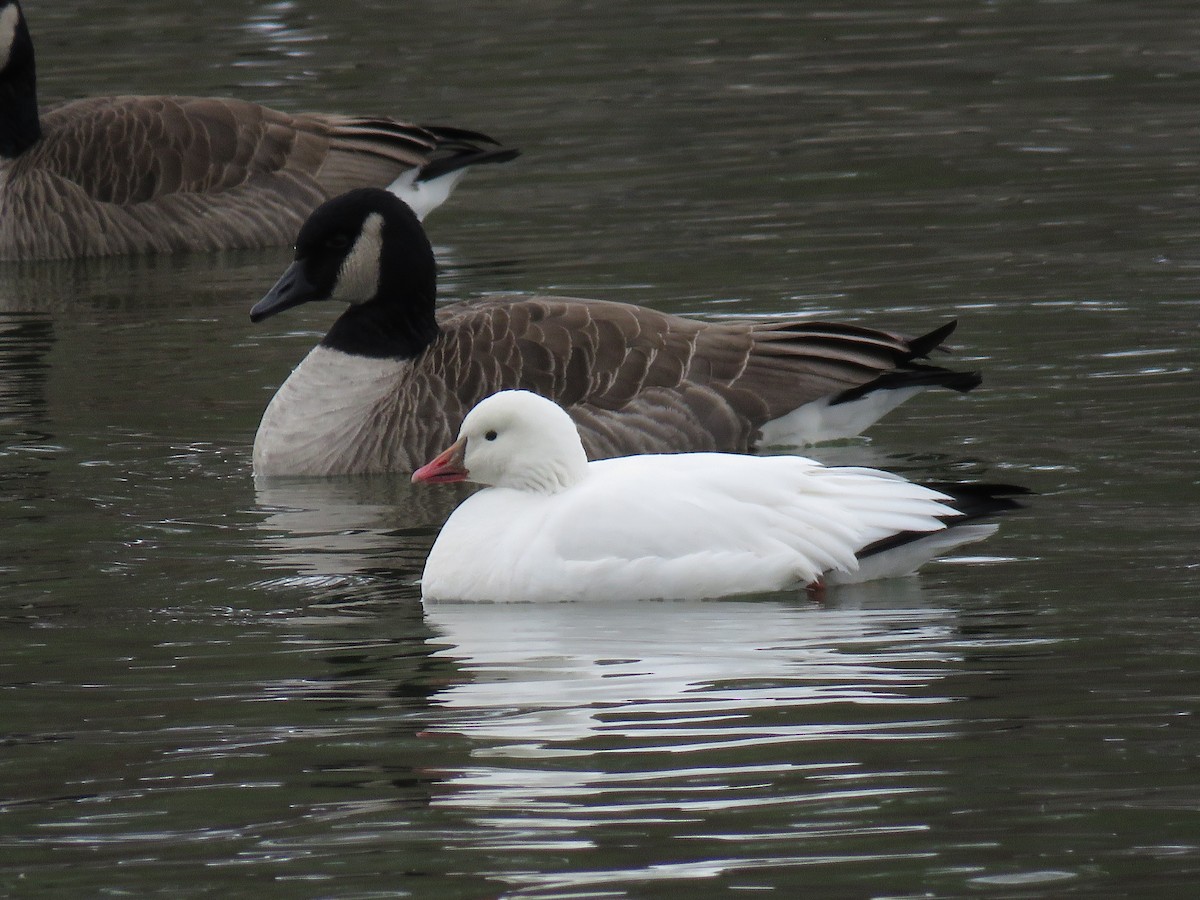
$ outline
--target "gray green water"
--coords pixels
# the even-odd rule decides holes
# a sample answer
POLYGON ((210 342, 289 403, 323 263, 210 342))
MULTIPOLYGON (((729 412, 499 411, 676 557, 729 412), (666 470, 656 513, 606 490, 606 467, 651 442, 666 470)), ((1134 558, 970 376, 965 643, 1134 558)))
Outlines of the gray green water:
POLYGON ((931 566, 920 577, 833 595, 824 606, 790 595, 696 604, 422 610, 414 580, 454 491, 412 490, 403 478, 255 484, 249 474, 249 443, 268 397, 333 318, 332 307, 301 309, 252 328, 246 313, 283 267, 288 251, 0 267, 0 893, 10 896, 601 897, 719 896, 748 890, 821 897, 1193 896, 1200 873, 1198 390, 1200 298, 1200 10, 1170 2, 649 3, 399 4, 379 2, 29 3, 45 100, 120 91, 232 94, 287 108, 383 112, 483 129, 524 150, 519 162, 474 175, 428 223, 448 300, 496 290, 542 290, 631 301, 699 315, 807 313, 915 331, 957 316, 959 360, 987 377, 973 395, 920 397, 870 434, 824 454, 928 477, 977 476, 1028 484, 1039 496, 974 555, 931 566))

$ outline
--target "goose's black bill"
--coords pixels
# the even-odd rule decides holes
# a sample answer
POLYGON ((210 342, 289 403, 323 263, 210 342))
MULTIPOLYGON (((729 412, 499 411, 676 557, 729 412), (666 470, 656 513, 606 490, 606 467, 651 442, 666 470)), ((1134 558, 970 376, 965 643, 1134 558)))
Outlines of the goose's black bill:
POLYGON ((257 323, 277 313, 314 300, 328 299, 324 292, 308 280, 303 263, 297 260, 290 265, 267 294, 254 305, 249 313, 251 321, 257 323))

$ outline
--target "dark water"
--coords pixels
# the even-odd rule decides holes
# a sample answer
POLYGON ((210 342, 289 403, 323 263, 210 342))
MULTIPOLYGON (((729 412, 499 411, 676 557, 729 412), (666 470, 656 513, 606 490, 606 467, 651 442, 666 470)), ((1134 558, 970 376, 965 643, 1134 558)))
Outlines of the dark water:
POLYGON ((822 452, 926 477, 979 476, 1028 484, 1039 496, 974 555, 931 566, 921 577, 833 594, 823 606, 789 595, 694 604, 422 610, 414 578, 454 493, 410 489, 404 478, 253 484, 248 451, 261 408, 335 312, 315 307, 251 328, 245 313, 283 267, 287 251, 0 268, 0 893, 8 896, 665 897, 773 890, 786 896, 905 897, 1193 896, 1200 874, 1200 667, 1197 365, 1200 309, 1200 12, 1182 3, 649 3, 401 4, 379 3, 30 3, 45 100, 105 92, 231 93, 288 108, 383 112, 483 129, 525 150, 518 163, 474 175, 429 223, 449 299, 498 290, 554 290, 706 315, 802 312, 916 331, 957 316, 959 359, 987 376, 973 395, 918 398, 861 441, 822 452))

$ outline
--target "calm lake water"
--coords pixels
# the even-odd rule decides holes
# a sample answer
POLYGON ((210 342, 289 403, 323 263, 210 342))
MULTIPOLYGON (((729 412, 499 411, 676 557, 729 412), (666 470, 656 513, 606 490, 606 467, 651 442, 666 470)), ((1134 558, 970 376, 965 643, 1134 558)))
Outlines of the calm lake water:
POLYGON ((46 102, 103 92, 232 94, 288 108, 379 112, 482 129, 525 151, 517 162, 474 174, 427 224, 441 261, 445 299, 532 289, 624 300, 696 315, 803 313, 914 331, 957 317, 958 361, 986 375, 971 396, 925 395, 859 440, 820 453, 925 477, 981 477, 1027 484, 1039 495, 992 540, 909 579, 832 593, 824 605, 793 594, 703 603, 423 609, 414 583, 437 527, 461 495, 389 478, 255 484, 249 473, 252 434, 268 398, 335 316, 319 304, 252 327, 246 314, 288 261, 288 251, 0 267, 0 893, 6 896, 675 897, 766 891, 805 897, 1192 897, 1200 877, 1200 469, 1200 334, 1200 7, 1176 2, 647 2, 399 5, 386 2, 81 3, 28 0, 46 102))

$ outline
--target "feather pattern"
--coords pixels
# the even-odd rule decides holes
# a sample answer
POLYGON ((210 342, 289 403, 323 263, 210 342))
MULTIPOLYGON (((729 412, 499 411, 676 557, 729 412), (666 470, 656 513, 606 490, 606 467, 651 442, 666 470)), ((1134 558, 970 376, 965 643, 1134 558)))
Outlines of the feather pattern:
POLYGON ((576 422, 589 458, 681 451, 751 451, 764 443, 800 445, 858 433, 891 406, 877 402, 868 415, 841 416, 840 396, 888 375, 888 383, 868 396, 890 395, 892 404, 935 384, 966 392, 979 383, 979 376, 915 362, 916 357, 940 345, 955 323, 916 338, 849 324, 811 321, 695 320, 618 302, 549 296, 481 298, 437 307, 432 299, 434 258, 418 222, 399 202, 376 190, 337 197, 314 212, 297 239, 297 260, 251 314, 255 321, 300 302, 337 296, 338 284, 361 275, 346 271, 347 256, 328 259, 330 244, 353 246, 366 221, 382 216, 382 250, 367 283, 380 285, 374 299, 348 307, 321 343, 292 373, 266 410, 255 441, 254 468, 259 475, 334 475, 411 469, 453 438, 466 412, 483 398, 503 389, 525 389, 556 400, 576 422), (391 360, 383 377, 380 360, 391 360))
POLYGON ((509 387, 530 390, 562 403, 578 427, 589 459, 631 454, 708 450, 746 452, 756 448, 762 426, 800 406, 906 364, 910 351, 903 337, 882 332, 825 340, 826 323, 815 322, 789 332, 786 346, 776 323, 691 320, 640 307, 606 301, 539 296, 520 299, 490 298, 448 305, 437 312, 439 334, 424 352, 410 360, 379 361, 318 345, 290 376, 265 413, 255 444, 255 473, 320 475, 411 470, 452 439, 468 410, 488 395, 509 387), (766 345, 769 361, 758 358, 766 345))
MULTIPOLYGON (((76 100, 37 115, 32 44, 22 15, 13 31, 6 65, 0 69, 0 136, 8 134, 0 164, 0 259, 62 258, 131 253, 266 247, 288 243, 311 210, 330 197, 360 186, 388 187, 409 177, 409 187, 421 180, 457 176, 465 166, 511 159, 517 152, 501 148, 488 136, 461 129, 419 126, 384 117, 282 112, 243 100, 163 96, 116 96, 76 100)), ((21 8, 10 0, 2 0, 6 11, 21 8)))

